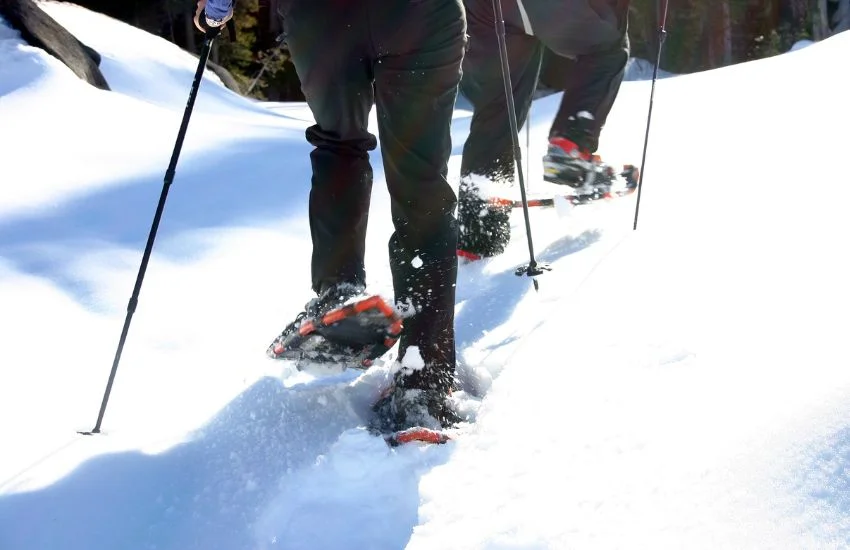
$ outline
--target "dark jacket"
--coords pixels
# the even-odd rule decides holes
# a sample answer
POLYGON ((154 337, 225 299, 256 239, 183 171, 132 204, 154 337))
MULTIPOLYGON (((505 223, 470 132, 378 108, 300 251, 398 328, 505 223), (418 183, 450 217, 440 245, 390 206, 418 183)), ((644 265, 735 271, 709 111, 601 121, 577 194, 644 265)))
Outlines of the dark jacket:
MULTIPOLYGON (((560 55, 571 57, 608 50, 620 44, 626 31, 628 0, 501 0, 507 32, 519 32, 535 36, 549 48, 560 55)), ((493 21, 493 0, 465 0, 469 19, 476 18, 482 21, 493 21)))

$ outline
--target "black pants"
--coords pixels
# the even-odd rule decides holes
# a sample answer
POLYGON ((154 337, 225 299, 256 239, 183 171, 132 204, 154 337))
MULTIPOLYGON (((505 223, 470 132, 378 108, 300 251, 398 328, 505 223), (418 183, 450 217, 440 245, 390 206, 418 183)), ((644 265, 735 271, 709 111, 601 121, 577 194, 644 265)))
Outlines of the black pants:
POLYGON ((286 10, 284 24, 290 53, 317 124, 307 129, 306 138, 315 148, 311 154, 313 174, 309 208, 312 242, 312 284, 317 293, 338 282, 365 283, 364 252, 372 179, 368 153, 378 145, 375 137, 367 131, 368 113, 376 103, 380 142, 395 231, 388 244, 396 301, 414 304, 417 313, 406 321, 399 352, 403 355, 409 346, 418 346, 428 368, 409 381, 419 386, 446 386, 455 368, 454 320, 457 226, 454 215, 457 199, 446 178, 451 146, 450 125, 456 99, 465 44, 466 21, 461 0, 292 0, 286 10))
MULTIPOLYGON (((566 137, 593 152, 598 146, 599 136, 619 90, 629 53, 627 34, 627 0, 518 0, 502 0, 509 64, 518 125, 522 126, 525 122, 538 81, 544 47, 557 54, 558 82, 548 84, 565 91, 559 110, 549 134, 566 137), (593 114, 593 120, 575 116, 583 111, 593 114)), ((464 147, 461 175, 478 174, 504 180, 513 180, 514 165, 492 0, 466 0, 470 42, 463 66, 464 74, 460 89, 475 107, 470 130, 464 147)))

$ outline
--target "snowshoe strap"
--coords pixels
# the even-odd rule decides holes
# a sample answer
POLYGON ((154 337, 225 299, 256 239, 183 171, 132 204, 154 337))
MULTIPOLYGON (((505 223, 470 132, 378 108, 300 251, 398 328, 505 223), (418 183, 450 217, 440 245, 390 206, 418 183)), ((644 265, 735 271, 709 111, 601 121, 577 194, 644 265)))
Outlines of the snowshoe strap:
POLYGON ((412 427, 385 436, 386 441, 392 446, 397 446, 411 442, 421 442, 435 444, 441 444, 446 443, 451 440, 450 436, 444 432, 423 427, 412 427))

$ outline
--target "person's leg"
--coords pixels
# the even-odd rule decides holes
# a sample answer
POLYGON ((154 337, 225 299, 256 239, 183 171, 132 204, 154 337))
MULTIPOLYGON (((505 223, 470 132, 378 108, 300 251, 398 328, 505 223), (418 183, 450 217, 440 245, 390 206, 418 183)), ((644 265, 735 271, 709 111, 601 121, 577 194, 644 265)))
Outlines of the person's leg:
MULTIPOLYGON (((464 144, 461 168, 458 215, 459 229, 459 250, 479 256, 492 256, 502 253, 510 239, 510 221, 511 207, 489 205, 488 200, 495 197, 504 198, 514 184, 515 164, 498 40, 491 0, 466 0, 470 45, 464 60, 461 92, 473 106, 473 114, 468 135, 464 144)), ((541 44, 535 37, 525 34, 516 2, 509 0, 503 3, 506 22, 506 41, 508 61, 518 126, 522 126, 526 120, 539 74, 542 50, 541 44)))
POLYGON ((548 59, 547 84, 563 92, 559 110, 550 128, 548 152, 544 159, 544 179, 550 182, 567 185, 577 189, 579 194, 594 193, 613 182, 616 177, 612 169, 592 154, 598 149, 600 135, 621 85, 629 53, 627 30, 628 14, 628 0, 538 0, 530 14, 531 19, 537 26, 541 42, 555 54, 548 59), (552 25, 557 20, 569 21, 568 25, 552 25))
POLYGON ((317 123, 307 129, 306 138, 315 148, 311 154, 313 174, 309 205, 310 225, 313 244, 312 267, 312 285, 315 292, 320 293, 341 283, 365 285, 364 253, 372 180, 368 152, 377 146, 376 138, 367 131, 369 113, 374 101, 371 61, 368 55, 368 17, 362 4, 345 0, 294 0, 286 13, 285 24, 288 47, 308 104, 317 123))
POLYGON ((401 358, 414 346, 418 348, 425 367, 404 378, 404 386, 448 392, 453 381, 455 365, 454 315, 457 266, 456 250, 457 228, 455 217, 456 195, 447 180, 447 165, 451 150, 451 126, 465 46, 465 18, 460 0, 430 0, 426 2, 390 2, 375 0, 370 2, 377 57, 374 67, 380 141, 395 230, 388 245, 397 302, 414 306, 417 312, 406 320, 398 351, 401 358))
POLYGON ((622 82, 629 53, 627 42, 606 51, 579 56, 575 60, 560 58, 556 62, 565 66, 558 73, 564 78, 558 87, 565 90, 560 106, 550 130, 550 137, 564 137, 575 143, 585 152, 594 153, 598 147, 600 135, 617 96, 622 82))
POLYGON ((621 85, 629 55, 628 28, 628 0, 534 0, 530 5, 529 17, 541 42, 555 54, 548 61, 556 66, 548 74, 558 82, 548 82, 549 86, 564 92, 559 110, 550 129, 550 138, 568 138, 584 153, 596 152, 600 135, 621 85), (568 24, 556 24, 561 20, 568 24))
MULTIPOLYGON (((466 0, 468 20, 469 47, 464 60, 461 92, 473 106, 473 114, 468 135, 464 145, 461 172, 461 177, 473 174, 487 177, 493 180, 512 182, 514 177, 514 162, 501 61, 491 0, 466 0)), ((539 74, 542 51, 541 43, 534 37, 525 34, 522 28, 506 22, 506 41, 509 67, 518 127, 522 127, 527 117, 539 74)), ((504 10, 510 10, 515 3, 505 1, 504 10)), ((506 19, 511 20, 508 15, 512 11, 506 11, 506 19)))
POLYGON ((621 85, 628 56, 628 49, 619 46, 612 49, 579 56, 575 59, 554 56, 551 62, 558 65, 557 75, 563 80, 556 86, 563 90, 560 106, 551 126, 547 154, 543 159, 545 180, 554 183, 567 185, 579 190, 578 193, 590 193, 601 185, 609 185, 615 178, 613 169, 605 164, 596 154, 601 134, 621 85))

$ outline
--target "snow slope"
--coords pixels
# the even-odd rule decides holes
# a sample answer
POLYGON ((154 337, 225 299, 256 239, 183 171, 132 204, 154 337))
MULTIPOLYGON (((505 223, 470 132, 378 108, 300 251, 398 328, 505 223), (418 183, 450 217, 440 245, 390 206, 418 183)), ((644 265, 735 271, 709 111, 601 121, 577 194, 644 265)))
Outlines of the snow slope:
MULTIPOLYGON (((460 268, 457 323, 465 389, 482 397, 477 422, 461 440, 445 446, 390 449, 360 429, 367 406, 386 381, 388 366, 325 378, 293 373, 264 357, 266 344, 309 298, 309 236, 306 219, 309 166, 303 132, 312 118, 303 104, 261 104, 235 96, 210 75, 204 81, 105 420, 103 436, 80 436, 94 421, 196 61, 175 47, 121 23, 68 4, 45 3, 43 8, 104 55, 103 69, 113 93, 86 87, 49 55, 25 45, 0 21, 0 335, 0 430, 0 548, 21 549, 541 548, 850 548, 850 371, 846 344, 848 301, 846 255, 848 180, 842 168, 850 117, 841 69, 850 49, 847 33, 776 58, 658 82, 638 231, 631 231, 634 199, 575 210, 563 217, 551 209, 531 212, 537 257, 553 264, 538 293, 512 270, 528 258, 520 216, 509 251, 498 258, 460 268)), ((626 82, 600 147, 609 159, 634 162, 640 159, 649 82, 626 82)), ((384 245, 391 229, 378 154, 367 258, 369 284, 375 292, 392 292, 384 245)), ((540 158, 558 96, 534 102, 529 159, 540 158)), ((453 126, 455 175, 470 113, 459 109, 453 126)), ((546 194, 538 163, 531 161, 530 193, 546 194)))

